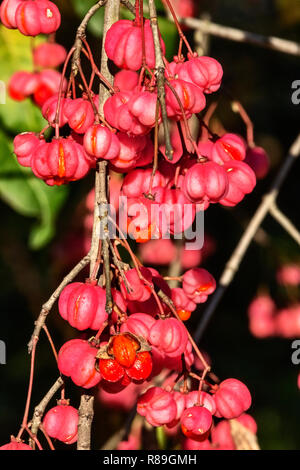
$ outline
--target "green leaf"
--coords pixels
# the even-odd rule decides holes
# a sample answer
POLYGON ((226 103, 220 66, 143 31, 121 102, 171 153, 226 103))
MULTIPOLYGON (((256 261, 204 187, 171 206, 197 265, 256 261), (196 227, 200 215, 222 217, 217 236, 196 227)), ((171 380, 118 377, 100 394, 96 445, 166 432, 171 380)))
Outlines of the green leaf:
POLYGON ((29 244, 32 249, 40 249, 51 239, 55 231, 55 223, 56 217, 64 202, 68 193, 68 186, 54 187, 49 187, 41 180, 35 177, 30 169, 22 167, 17 161, 12 150, 12 144, 4 133, 0 131, 0 197, 12 208, 21 215, 29 217, 34 217, 38 220, 33 227, 29 239, 29 244))
POLYGON ((177 29, 174 23, 171 21, 163 17, 159 17, 158 20, 159 27, 162 37, 163 37, 166 48, 166 58, 171 61, 173 57, 177 51, 178 43, 178 36, 177 29))
POLYGON ((62 206, 66 198, 69 189, 68 186, 52 187, 48 186, 42 181, 36 178, 31 179, 31 186, 39 203, 40 209, 39 217, 38 221, 32 229, 29 239, 29 244, 32 249, 40 249, 51 240, 55 233, 55 225, 56 217, 62 206))
MULTIPOLYGON (((4 82, 6 87, 10 78, 16 71, 22 70, 33 71, 32 58, 30 38, 24 36, 17 30, 9 30, 0 24, 0 80, 4 82)), ((2 126, 14 134, 29 130, 34 132, 38 132, 44 127, 45 122, 38 107, 28 99, 21 102, 17 102, 11 99, 6 92, 6 104, 0 104, 0 119, 2 126)), ((39 38, 36 44, 43 41, 43 38, 39 38)))

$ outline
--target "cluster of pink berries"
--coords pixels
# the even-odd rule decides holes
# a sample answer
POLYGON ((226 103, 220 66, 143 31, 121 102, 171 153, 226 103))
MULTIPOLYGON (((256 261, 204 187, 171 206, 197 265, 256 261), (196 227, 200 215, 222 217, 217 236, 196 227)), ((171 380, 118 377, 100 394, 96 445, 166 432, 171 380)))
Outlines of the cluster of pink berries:
MULTIPOLYGON (((8 91, 11 98, 17 101, 22 101, 28 97, 32 97, 34 103, 41 107, 43 106, 46 101, 58 92, 62 78, 62 74, 54 69, 66 60, 66 51, 64 47, 55 43, 42 43, 34 49, 33 54, 34 64, 41 69, 35 72, 23 71, 19 71, 13 74, 8 85, 8 91)), ((63 90, 66 88, 67 84, 64 78, 62 85, 63 90)))
MULTIPOLYGON (((263 338, 273 336, 277 336, 285 338, 297 338, 300 334, 300 306, 299 302, 295 302, 295 298, 293 294, 293 302, 287 307, 278 309, 273 299, 267 294, 262 294, 253 299, 248 308, 249 328, 252 334, 259 338, 263 338)), ((300 284, 300 266, 296 263, 282 265, 277 271, 276 276, 278 284, 286 289, 288 294, 289 290, 295 294, 300 284)))
POLYGON ((35 37, 40 34, 50 34, 56 32, 61 23, 61 16, 58 7, 52 2, 48 0, 4 0, 1 5, 0 10, 0 18, 2 23, 9 29, 18 29, 23 35, 35 37))
MULTIPOLYGON (((145 75, 145 66, 150 70, 156 65, 152 32, 149 20, 145 20, 142 28, 139 21, 120 20, 114 24, 108 32, 105 43, 105 48, 109 58, 117 65, 124 69, 116 74, 113 94, 104 103, 104 121, 100 123, 97 112, 98 96, 89 92, 78 98, 63 94, 66 84, 62 82, 61 93, 50 97, 42 107, 43 116, 56 131, 56 137, 47 143, 42 134, 23 133, 15 138, 15 152, 20 164, 31 167, 35 175, 50 185, 59 185, 83 178, 99 159, 107 159, 112 170, 127 173, 122 186, 121 194, 127 197, 127 222, 121 228, 138 241, 144 241, 184 232, 193 222, 198 211, 207 209, 210 204, 218 202, 226 206, 234 206, 253 190, 256 183, 255 173, 245 161, 246 147, 242 139, 234 134, 226 134, 221 137, 191 145, 185 125, 191 117, 205 108, 205 94, 214 92, 220 87, 223 71, 216 59, 189 54, 186 61, 181 57, 166 65, 166 112, 173 125, 171 136, 174 151, 172 160, 167 159, 164 146, 160 145, 159 149, 166 159, 159 162, 158 169, 153 177, 151 167, 155 153, 150 133, 157 124, 156 108, 157 98, 157 87, 155 75, 145 75), (68 137, 60 137, 58 130, 67 124, 70 130, 68 137), (145 61, 142 56, 142 30, 144 34, 145 50, 145 61), (181 141, 178 125, 182 128, 184 142, 181 141), (143 68, 139 76, 135 71, 143 68), (156 217, 157 212, 163 216, 156 217)), ((163 39, 160 44, 164 52, 163 39)), ((159 113, 158 124, 162 120, 159 113)))

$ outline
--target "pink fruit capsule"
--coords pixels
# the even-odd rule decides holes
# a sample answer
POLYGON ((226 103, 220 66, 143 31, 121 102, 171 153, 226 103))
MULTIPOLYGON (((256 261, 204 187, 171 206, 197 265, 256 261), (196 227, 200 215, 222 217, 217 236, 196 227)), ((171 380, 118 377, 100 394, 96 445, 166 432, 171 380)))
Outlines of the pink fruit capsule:
POLYGON ((65 343, 60 350, 58 354, 58 367, 61 373, 71 378, 74 383, 79 386, 87 389, 93 387, 99 383, 101 379, 101 375, 95 368, 96 357, 98 349, 94 347, 87 341, 79 339, 74 339, 65 343))
MULTIPOLYGON (((142 66, 142 52, 143 48, 142 33, 142 28, 136 21, 124 20, 119 20, 111 26, 107 33, 105 41, 105 49, 108 56, 119 68, 127 69, 135 71, 139 70, 142 66)), ((147 66, 151 68, 155 68, 155 55, 154 44, 151 26, 149 20, 145 20, 143 29, 144 33, 144 38, 146 62, 147 66)), ((160 42, 163 55, 165 54, 165 46, 163 41, 160 37, 160 42)))
POLYGON ((78 417, 78 410, 71 406, 67 404, 60 404, 52 408, 47 412, 43 420, 43 425, 45 430, 50 437, 57 439, 61 441, 66 444, 72 444, 77 441, 78 417))
POLYGON ((119 155, 120 151, 120 144, 117 136, 107 128, 99 124, 95 124, 87 129, 84 136, 83 144, 86 151, 90 156, 96 159, 102 158, 108 160, 114 159, 119 155))

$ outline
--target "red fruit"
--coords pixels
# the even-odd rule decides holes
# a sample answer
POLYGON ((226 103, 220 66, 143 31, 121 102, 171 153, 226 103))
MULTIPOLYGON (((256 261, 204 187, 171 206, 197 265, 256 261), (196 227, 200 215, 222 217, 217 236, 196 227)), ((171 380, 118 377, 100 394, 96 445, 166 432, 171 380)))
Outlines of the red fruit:
POLYGON ((42 0, 36 1, 28 0, 21 3, 16 10, 15 18, 17 27, 21 33, 27 36, 36 36, 39 34, 50 34, 55 32, 59 27, 61 22, 61 18, 59 10, 55 4, 46 0, 42 0))
POLYGON ((69 125, 75 132, 80 134, 84 134, 93 123, 95 118, 93 108, 91 104, 88 100, 81 98, 71 100, 65 105, 64 109, 64 113, 68 120, 69 125))
MULTIPOLYGON (((55 126, 55 122, 58 102, 58 94, 56 94, 52 96, 43 104, 42 109, 42 114, 45 119, 54 127, 55 126)), ((62 97, 60 102, 59 123, 59 127, 63 127, 68 121, 67 117, 66 117, 64 112, 64 108, 67 102, 70 101, 68 98, 64 98, 62 97)))
POLYGON ((169 265, 176 256, 176 247, 170 239, 160 239, 158 240, 149 240, 148 243, 144 244, 140 246, 140 251, 141 259, 144 263, 154 265, 169 265))
MULTIPOLYGON (((153 216, 152 211, 153 206, 152 201, 144 196, 136 198, 130 198, 126 200, 126 205, 121 207, 121 213, 127 214, 127 220, 125 219, 125 225, 124 229, 132 239, 136 240, 137 243, 144 243, 152 239, 157 239, 162 235, 157 222, 159 218, 155 219, 153 216)), ((125 203, 124 199, 122 203, 125 203)), ((124 225, 124 220, 122 220, 122 221, 124 225)))
POLYGON ((83 144, 85 149, 89 156, 95 159, 103 158, 102 159, 110 160, 118 157, 120 150, 120 144, 117 136, 107 128, 99 124, 95 124, 87 129, 84 136, 83 144))
POLYGON ((276 306, 272 299, 266 295, 261 295, 253 299, 248 308, 249 324, 249 328, 252 334, 257 337, 262 338, 274 335, 275 334, 276 324, 275 320, 276 306))
POLYGON ((261 147, 256 147, 250 148, 250 146, 247 150, 245 161, 254 171, 257 179, 261 179, 265 178, 268 173, 270 169, 270 160, 268 155, 265 150, 261 147))
MULTIPOLYGON (((131 114, 143 125, 151 128, 155 126, 156 120, 157 93, 152 93, 148 91, 134 91, 132 96, 128 103, 128 108, 131 114)), ((159 116, 159 123, 160 121, 160 114, 159 116)))
MULTIPOLYGON (((105 50, 108 56, 118 67, 135 71, 139 70, 142 66, 142 28, 137 22, 128 20, 119 20, 111 26, 106 36, 105 43, 105 50)), ((155 68, 155 57, 154 44, 150 21, 145 19, 144 24, 144 40, 145 46, 146 64, 151 68, 155 68)), ((160 42, 163 55, 165 54, 165 48, 163 40, 160 37, 160 42)))
POLYGON ((102 381, 99 385, 99 392, 98 396, 101 402, 107 407, 114 410, 122 410, 128 412, 131 410, 136 403, 137 398, 141 390, 142 385, 139 385, 133 382, 131 382, 124 388, 118 391, 112 390, 117 384, 102 381))
POLYGON ((177 15, 181 18, 190 18, 194 17, 197 11, 197 6, 198 2, 194 0, 172 0, 172 4, 177 15))
POLYGON ((204 163, 198 163, 194 165, 186 172, 183 183, 182 189, 187 198, 193 202, 197 203, 215 203, 217 202, 226 195, 228 188, 228 178, 226 172, 223 167, 213 162, 206 162, 204 163))
POLYGON ((192 312, 190 311, 181 309, 177 309, 177 313, 179 317, 182 321, 187 321, 191 316, 192 312))
POLYGON ((228 450, 236 450, 235 446, 231 433, 230 424, 227 420, 222 420, 212 429, 211 434, 212 443, 216 446, 217 446, 219 450, 225 449, 228 450))
POLYGON ((129 70, 122 70, 116 74, 114 78, 114 88, 117 89, 117 88, 121 91, 131 91, 135 89, 138 84, 139 80, 139 76, 136 72, 129 70))
POLYGON ((171 357, 179 356, 184 352, 188 342, 188 337, 186 329, 177 319, 173 318, 169 318, 165 319, 161 319, 157 320, 150 330, 149 339, 150 343, 157 347, 166 354, 171 357))
MULTIPOLYGON (((140 278, 136 269, 129 269, 125 274, 126 278, 129 284, 130 292, 127 291, 125 284, 122 280, 121 286, 121 291, 124 297, 129 300, 143 302, 149 299, 151 295, 151 291, 150 286, 146 285, 144 281, 140 278)), ((151 283, 152 279, 151 272, 146 268, 140 268, 141 273, 146 280, 151 283)))
POLYGON ((128 438, 128 440, 119 442, 118 447, 117 445, 116 450, 122 450, 120 451, 129 450, 139 450, 140 444, 138 437, 137 437, 133 435, 129 435, 128 438))
POLYGON ((46 0, 38 0, 39 12, 39 18, 41 26, 41 34, 51 34, 55 32, 60 27, 61 21, 61 16, 58 8, 53 2, 46 0))
POLYGON ((184 291, 188 298, 192 300, 196 303, 202 303, 206 301, 208 296, 213 293, 216 287, 216 282, 213 276, 206 270, 202 268, 194 268, 185 272, 183 276, 183 281, 182 286, 184 291))
POLYGON ((264 338, 268 337, 273 336, 277 333, 278 333, 278 329, 277 318, 275 317, 255 316, 257 317, 250 318, 249 323, 249 329, 253 336, 257 337, 258 338, 264 338))
POLYGON ((216 404, 213 396, 203 391, 199 393, 197 389, 196 391, 189 392, 186 396, 186 408, 190 408, 194 406, 199 406, 204 407, 210 411, 212 415, 214 415, 216 411, 216 404))
POLYGON ((16 29, 17 27, 15 16, 16 15, 16 11, 19 6, 20 5, 24 3, 24 0, 5 0, 1 3, 0 10, 0 19, 4 26, 5 26, 10 29, 16 29))
POLYGON ((33 1, 29 0, 21 3, 16 10, 15 18, 17 27, 21 33, 27 36, 36 36, 41 33, 40 14, 38 2, 33 1))
POLYGON ((137 381, 142 381, 147 379, 150 375, 152 371, 152 358, 150 353, 146 351, 144 352, 137 353, 136 358, 134 363, 130 368, 126 370, 126 373, 130 379, 137 381))
POLYGON ((172 428, 178 423, 183 412, 186 407, 186 396, 182 393, 177 391, 173 391, 172 394, 174 400, 176 404, 177 409, 177 413, 175 418, 173 422, 166 424, 167 428, 172 428))
POLYGON ((150 132, 151 127, 143 124, 133 115, 129 109, 129 103, 134 95, 134 91, 123 91, 114 94, 106 100, 105 104, 103 109, 105 118, 109 124, 122 132, 127 133, 131 135, 137 136, 144 135, 150 132))
POLYGON ((223 73, 222 67, 218 61, 211 57, 202 56, 200 57, 193 57, 183 63, 178 64, 176 71, 179 79, 192 83, 198 86, 205 93, 211 93, 217 91, 220 87, 222 79, 223 73))
POLYGON ((38 177, 44 180, 49 186, 63 184, 83 178, 88 172, 91 165, 82 147, 71 139, 58 138, 60 139, 55 139, 50 143, 43 143, 32 156, 32 160, 31 164, 33 173, 38 177))
MULTIPOLYGON (((132 198, 136 198, 143 195, 145 192, 146 194, 149 192, 152 173, 152 169, 147 169, 140 168, 129 171, 126 175, 123 180, 122 187, 122 195, 132 198)), ((164 187, 166 184, 166 179, 158 169, 153 178, 152 187, 164 187)))
MULTIPOLYGON (((218 447, 218 449, 234 450, 236 449, 231 433, 230 424, 227 420, 222 420, 212 429, 211 433, 212 443, 218 447)), ((244 413, 236 419, 237 421, 248 429, 255 435, 257 431, 257 426, 255 420, 249 415, 244 413)))
POLYGON ((198 146, 198 151, 200 152, 201 156, 205 157, 211 160, 211 156, 213 147, 214 147, 214 143, 212 141, 208 140, 201 141, 201 139, 198 143, 197 148, 198 146))
POLYGON ((300 266, 297 264, 288 264, 279 268, 279 269, 276 274, 276 278, 278 283, 285 286, 298 286, 300 283, 300 266))
POLYGON ((238 418, 237 417, 237 421, 252 432, 254 434, 258 433, 257 432, 257 424, 253 417, 251 415, 244 413, 238 418))
POLYGON ((99 362, 99 369, 104 380, 114 383, 119 381, 123 378, 125 373, 124 369, 115 359, 111 358, 112 359, 100 359, 99 362))
POLYGON ((8 92, 11 98, 17 101, 21 101, 35 92, 39 84, 39 75, 37 74, 25 71, 20 71, 13 74, 8 84, 8 92))
POLYGON ((270 296, 266 295, 260 295, 253 299, 248 308, 248 314, 250 318, 259 317, 264 316, 271 317, 275 314, 276 308, 276 306, 274 302, 270 296))
POLYGON ((224 168, 227 173, 228 179, 228 190, 224 198, 219 201, 222 205, 227 206, 234 206, 240 202, 243 199, 245 195, 252 192, 256 184, 256 179, 255 174, 251 168, 246 163, 239 161, 233 161, 224 163, 224 168))
POLYGON ((60 45, 61 44, 47 42, 39 45, 34 48, 33 53, 33 60, 35 65, 39 67, 46 68, 55 68, 65 62, 67 56, 67 52, 64 46, 60 45))
POLYGON ((19 450, 23 451, 24 450, 34 450, 28 445, 23 443, 13 439, 12 438, 11 442, 2 446, 0 446, 0 450, 9 450, 7 451, 19 450))
POLYGON ((149 332, 151 328, 156 322, 154 318, 147 314, 143 313, 132 313, 128 318, 125 323, 122 324, 120 329, 121 333, 130 332, 138 336, 140 336, 148 340, 149 336, 149 332))
POLYGON ((66 286, 60 295, 58 306, 60 315, 74 327, 81 331, 89 328, 93 330, 98 330, 102 327, 108 316, 105 310, 106 296, 105 289, 98 286, 79 282, 75 282, 66 286))
POLYGON ((190 313, 196 309, 196 303, 189 299, 182 288, 173 288, 172 291, 172 300, 174 304, 177 309, 178 314, 180 312, 178 311, 185 312, 185 311, 190 312, 190 313))
POLYGON ((61 404, 57 406, 50 409, 45 416, 43 421, 43 425, 45 430, 50 437, 57 439, 67 444, 72 444, 77 441, 78 414, 78 410, 73 407, 66 404, 61 404))
POLYGON ((204 407, 200 406, 194 406, 186 409, 183 413, 180 420, 181 424, 181 429, 185 436, 191 439, 201 441, 207 439, 208 431, 210 430, 212 423, 212 415, 210 411, 204 407))
POLYGON ((118 133, 117 135, 119 142, 120 146, 120 150, 119 155, 115 159, 111 160, 111 164, 115 166, 117 171, 120 170, 127 170, 136 164, 137 161, 140 157, 142 152, 149 143, 150 148, 153 148, 150 140, 143 136, 130 136, 125 133, 118 133))
MULTIPOLYGON (((59 91, 60 86, 62 78, 61 73, 55 70, 51 69, 46 69, 39 72, 38 77, 39 82, 34 92, 33 98, 35 102, 38 106, 42 107, 46 101, 59 91)), ((67 86, 67 82, 64 77, 62 87, 62 91, 66 91, 65 90, 67 86)))
MULTIPOLYGON (((170 80, 170 83, 175 90, 180 101, 182 105, 184 111, 187 118, 191 117, 191 114, 198 113, 204 109, 206 105, 206 100, 204 95, 200 88, 193 84, 179 79, 170 80)), ((182 113, 181 108, 176 97, 170 88, 166 86, 166 100, 167 112, 168 116, 177 120, 182 119, 182 113)))
POLYGON ((185 270, 199 266, 202 262, 202 261, 204 257, 203 251, 204 252, 203 248, 188 249, 184 247, 181 247, 180 252, 180 259, 183 270, 185 270))
POLYGON ((218 415, 227 419, 237 418, 251 406, 251 395, 248 389, 245 384, 240 381, 236 379, 227 379, 220 383, 218 388, 214 396, 217 409, 218 415))
POLYGON ((275 332, 279 335, 286 338, 291 338, 295 337, 295 338, 299 337, 300 333, 300 308, 299 303, 288 308, 279 311, 274 319, 275 327, 275 332))
POLYGON ((194 220, 196 211, 195 210, 195 206, 189 201, 181 190, 182 189, 171 189, 158 187, 160 188, 153 188, 152 193, 155 199, 155 203, 152 208, 151 218, 159 223, 160 232, 163 234, 167 233, 174 234, 182 233, 190 227, 194 220))
POLYGON ((246 155, 246 146, 244 140, 237 135, 231 133, 227 133, 217 140, 213 145, 210 158, 215 162, 221 165, 226 162, 230 162, 232 160, 241 161, 245 159, 246 155))
POLYGON ((60 350, 58 354, 58 367, 61 373, 71 378, 73 382, 77 385, 87 389, 93 387, 99 383, 101 379, 101 375, 95 368, 96 356, 98 352, 98 349, 94 347, 87 341, 79 339, 74 339, 65 343, 60 350))
POLYGON ((203 441, 199 442, 195 440, 187 438, 187 439, 184 440, 183 445, 183 450, 214 450, 209 440, 207 439, 203 441))
POLYGON ((112 344, 112 350, 115 360, 122 366, 128 368, 132 367, 135 361, 136 357, 136 352, 140 346, 138 342, 134 338, 129 335, 121 334, 114 337, 112 344))
POLYGON ((40 144, 41 140, 37 136, 35 133, 29 132, 24 133, 20 134, 15 137, 13 142, 14 148, 14 153, 15 153, 19 163, 23 166, 27 167, 31 167, 31 161, 32 155, 40 144))
POLYGON ((165 424, 171 423, 176 418, 177 412, 177 408, 176 403, 171 393, 158 387, 152 387, 149 389, 138 398, 137 405, 137 411, 140 415, 145 417, 148 422, 153 426, 159 426, 165 424))

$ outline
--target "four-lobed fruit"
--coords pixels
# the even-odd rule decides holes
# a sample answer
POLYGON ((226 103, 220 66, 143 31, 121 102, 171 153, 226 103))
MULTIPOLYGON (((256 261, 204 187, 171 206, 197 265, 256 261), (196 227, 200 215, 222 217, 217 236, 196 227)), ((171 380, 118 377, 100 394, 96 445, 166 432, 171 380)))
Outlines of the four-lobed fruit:
POLYGON ((79 386, 87 389, 93 387, 99 383, 101 379, 101 374, 96 370, 95 366, 98 349, 90 344, 88 341, 80 339, 72 339, 74 340, 67 341, 61 348, 58 354, 58 367, 61 373, 71 378, 74 383, 79 386))
POLYGON ((67 403, 67 401, 61 400, 58 405, 50 409, 46 414, 43 420, 43 425, 45 430, 50 437, 57 439, 61 441, 66 444, 72 444, 77 441, 78 425, 78 410, 67 403))
POLYGON ((251 395, 246 385, 240 381, 232 378, 233 379, 227 379, 221 382, 218 386, 214 396, 215 401, 217 409, 217 413, 218 417, 223 417, 229 419, 239 418, 238 417, 250 408, 252 400, 251 395))
POLYGON ((98 330, 102 327, 108 316, 105 310, 106 296, 105 289, 95 284, 89 283, 74 282, 66 286, 60 295, 58 306, 60 315, 71 324, 70 325, 79 330, 85 330, 87 329, 98 330))

